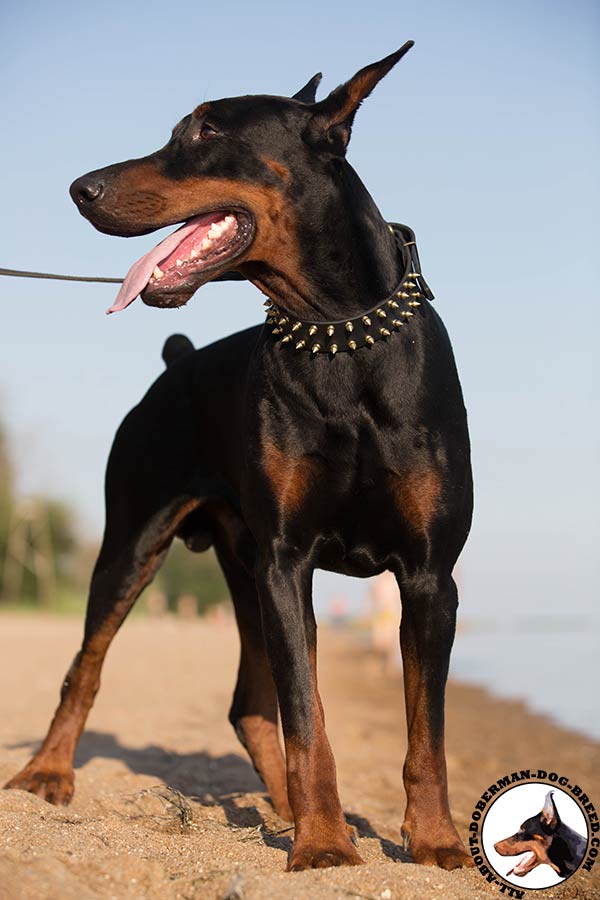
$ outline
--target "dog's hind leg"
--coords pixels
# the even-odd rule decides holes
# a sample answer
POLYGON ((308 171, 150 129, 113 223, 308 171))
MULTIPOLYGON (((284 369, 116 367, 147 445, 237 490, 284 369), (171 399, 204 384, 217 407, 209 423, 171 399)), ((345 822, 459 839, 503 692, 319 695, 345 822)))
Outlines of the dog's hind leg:
POLYGON ((285 761, 278 735, 278 703, 276 690, 263 638, 260 610, 254 577, 254 544, 243 523, 231 511, 224 511, 218 518, 214 531, 214 546, 230 590, 239 631, 241 647, 237 682, 229 715, 229 719, 239 739, 251 757, 254 767, 266 786, 276 811, 282 818, 292 822, 293 816, 288 799, 285 761))
POLYGON ((176 505, 164 515, 161 522, 149 523, 146 529, 131 537, 129 549, 122 552, 108 534, 98 560, 90 588, 83 644, 71 666, 62 686, 60 702, 42 746, 25 768, 6 784, 6 788, 20 788, 31 792, 52 803, 67 804, 74 793, 73 760, 77 744, 99 687, 102 664, 111 642, 142 590, 152 579, 163 559, 180 521, 188 514, 194 501, 176 505))
MULTIPOLYGON (((6 787, 25 789, 55 804, 68 804, 74 791, 73 759, 78 741, 99 687, 102 664, 110 644, 143 588, 150 582, 160 565, 173 538, 185 519, 202 501, 188 492, 178 491, 175 482, 180 476, 170 475, 158 484, 151 476, 156 470, 150 442, 144 447, 145 457, 139 454, 140 443, 133 441, 134 433, 143 429, 143 419, 138 414, 129 416, 116 438, 109 462, 106 485, 106 528, 103 542, 92 578, 87 609, 83 643, 63 683, 60 702, 47 735, 41 747, 24 769, 9 781, 6 787)), ((138 439, 143 442, 149 435, 147 429, 138 439)))

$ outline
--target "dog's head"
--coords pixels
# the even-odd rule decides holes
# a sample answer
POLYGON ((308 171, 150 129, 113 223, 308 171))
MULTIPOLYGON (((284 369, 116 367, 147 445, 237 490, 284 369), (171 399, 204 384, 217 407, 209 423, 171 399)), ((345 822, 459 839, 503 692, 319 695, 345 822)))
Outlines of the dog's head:
POLYGON ((356 111, 362 101, 412 45, 410 41, 397 52, 361 70, 319 103, 314 100, 320 74, 293 97, 245 96, 202 103, 176 125, 166 146, 148 156, 108 166, 80 177, 71 185, 71 195, 81 214, 103 233, 127 237, 145 234, 168 225, 183 223, 180 228, 134 264, 110 312, 123 309, 140 294, 148 305, 171 307, 183 305, 203 283, 235 270, 259 284, 268 284, 271 295, 302 294, 302 272, 323 224, 316 217, 336 215, 335 194, 356 111))
POLYGON ((557 808, 553 796, 553 791, 549 791, 546 795, 544 805, 540 813, 524 821, 517 832, 511 836, 496 843, 493 848, 502 856, 514 856, 524 854, 507 874, 510 875, 525 876, 540 864, 549 864, 557 873, 560 869, 551 861, 548 855, 554 836, 561 823, 557 808))

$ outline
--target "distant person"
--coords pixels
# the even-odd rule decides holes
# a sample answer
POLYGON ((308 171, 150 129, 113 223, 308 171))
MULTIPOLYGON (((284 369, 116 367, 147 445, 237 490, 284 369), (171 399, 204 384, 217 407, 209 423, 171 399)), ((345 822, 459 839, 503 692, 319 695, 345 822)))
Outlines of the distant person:
POLYGON ((337 628, 341 628, 347 625, 349 617, 349 609, 347 599, 343 596, 337 596, 331 599, 329 613, 330 621, 333 627, 337 628))
POLYGON ((385 671, 390 672, 401 670, 401 659, 399 641, 399 629, 401 613, 400 596, 398 586, 394 575, 390 572, 385 572, 373 579, 370 593, 371 607, 371 640, 374 650, 382 657, 385 671))

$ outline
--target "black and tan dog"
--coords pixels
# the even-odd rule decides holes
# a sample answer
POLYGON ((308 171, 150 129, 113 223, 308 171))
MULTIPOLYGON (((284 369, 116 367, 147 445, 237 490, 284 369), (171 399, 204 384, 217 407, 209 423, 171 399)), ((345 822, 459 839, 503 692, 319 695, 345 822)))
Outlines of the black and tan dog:
POLYGON ((507 875, 525 876, 539 865, 547 864, 562 878, 568 877, 577 869, 584 857, 587 845, 587 839, 561 820, 554 798, 552 790, 546 794, 544 805, 541 812, 524 821, 515 834, 494 844, 494 849, 502 856, 513 856, 525 854, 509 871, 507 875))
POLYGON ((70 192, 81 213, 101 232, 130 237, 183 221, 182 227, 133 266, 111 312, 126 307, 140 292, 145 304, 171 308, 185 303, 202 284, 232 272, 253 282, 269 299, 266 325, 245 330, 200 351, 178 353, 182 344, 167 344, 168 368, 119 428, 110 457, 106 482, 106 531, 92 580, 83 644, 63 685, 60 705, 41 749, 9 786, 24 788, 54 803, 68 802, 73 792, 73 754, 98 688, 102 663, 111 641, 143 588, 152 579, 175 535, 199 551, 213 543, 229 585, 241 635, 241 662, 230 718, 281 815, 296 821, 290 870, 362 862, 345 825, 317 684, 316 629, 311 592, 313 570, 318 567, 365 578, 390 569, 397 577, 403 604, 401 632, 409 744, 403 773, 408 799, 402 831, 415 861, 449 868, 471 864, 449 812, 444 747, 444 697, 458 598, 451 572, 471 525, 472 487, 466 414, 449 339, 430 303, 410 228, 388 225, 345 157, 355 113, 362 101, 411 46, 411 41, 394 54, 362 70, 320 102, 313 101, 318 75, 296 97, 246 96, 203 103, 176 126, 167 145, 151 155, 98 170, 74 181, 70 192), (285 740, 285 760, 276 735, 279 706, 285 740))

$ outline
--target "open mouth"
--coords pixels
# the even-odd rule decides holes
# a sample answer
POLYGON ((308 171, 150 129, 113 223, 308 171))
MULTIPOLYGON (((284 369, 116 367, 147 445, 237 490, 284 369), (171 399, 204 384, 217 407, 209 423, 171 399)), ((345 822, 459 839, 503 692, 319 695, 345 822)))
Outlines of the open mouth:
POLYGON ((524 876, 535 867, 536 861, 536 856, 533 851, 529 851, 522 855, 513 867, 507 874, 508 875, 524 876))
POLYGON ((140 295, 145 303, 155 306, 174 307, 183 305, 198 288, 240 256, 249 245, 254 237, 255 226, 249 212, 238 210, 219 210, 193 217, 136 262, 129 271, 113 305, 107 310, 108 314, 125 309, 140 295))

